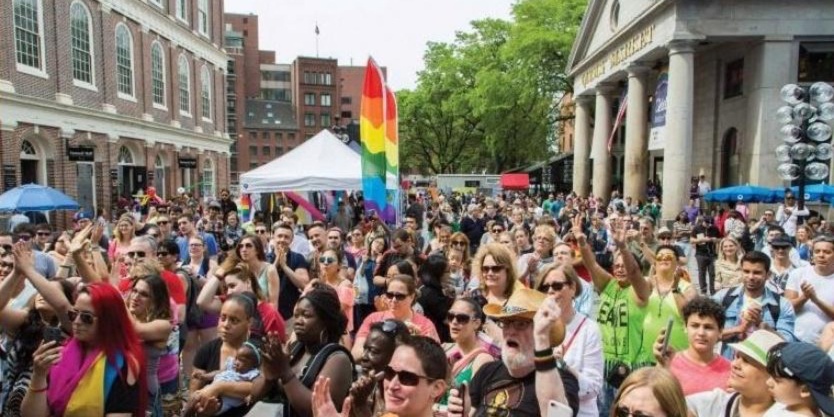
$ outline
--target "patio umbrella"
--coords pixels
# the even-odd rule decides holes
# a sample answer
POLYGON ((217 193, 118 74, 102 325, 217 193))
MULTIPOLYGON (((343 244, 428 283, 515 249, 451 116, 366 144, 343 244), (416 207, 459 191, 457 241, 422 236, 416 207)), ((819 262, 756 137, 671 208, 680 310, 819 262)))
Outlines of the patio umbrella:
POLYGON ((745 185, 733 186, 714 190, 704 195, 704 200, 711 202, 724 202, 726 203, 739 201, 749 203, 759 203, 761 202, 768 203, 776 201, 778 198, 774 189, 765 187, 745 185))
POLYGON ((26 184, 28 185, 19 186, 0 195, 0 211, 35 211, 58 210, 76 210, 80 207, 76 201, 61 192, 50 187, 34 184, 26 184))
MULTIPOLYGON (((815 184, 813 185, 806 185, 805 190, 805 201, 819 201, 830 202, 834 201, 834 186, 827 184, 815 184)), ((779 188, 775 190, 776 197, 779 199, 783 199, 785 194, 785 188, 779 188)), ((790 188, 795 195, 798 194, 798 186, 794 186, 790 188)))

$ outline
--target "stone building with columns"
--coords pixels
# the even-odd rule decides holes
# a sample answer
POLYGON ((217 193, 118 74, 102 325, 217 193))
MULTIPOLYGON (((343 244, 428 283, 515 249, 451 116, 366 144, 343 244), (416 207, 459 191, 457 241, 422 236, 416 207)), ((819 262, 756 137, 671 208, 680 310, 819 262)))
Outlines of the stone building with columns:
POLYGON ((223 1, 207 0, 3 0, 0 4, 0 183, 3 192, 20 184, 37 183, 57 188, 76 199, 86 209, 100 208, 110 211, 119 195, 132 195, 153 185, 160 196, 173 196, 181 186, 200 197, 216 196, 220 188, 228 186, 228 164, 231 141, 226 133, 225 77, 227 58, 223 45, 223 1))
POLYGON ((747 183, 768 186, 785 186, 776 174, 775 148, 781 141, 774 111, 782 105, 778 91, 786 83, 809 85, 816 81, 834 81, 834 4, 829 0, 784 1, 778 0, 590 0, 569 60, 569 73, 574 79, 575 113, 573 190, 582 195, 609 196, 612 189, 622 189, 624 196, 645 200, 648 179, 661 182, 664 220, 673 218, 688 202, 690 178, 703 173, 714 188, 747 183), (619 110, 625 103, 625 116, 612 134, 619 110))

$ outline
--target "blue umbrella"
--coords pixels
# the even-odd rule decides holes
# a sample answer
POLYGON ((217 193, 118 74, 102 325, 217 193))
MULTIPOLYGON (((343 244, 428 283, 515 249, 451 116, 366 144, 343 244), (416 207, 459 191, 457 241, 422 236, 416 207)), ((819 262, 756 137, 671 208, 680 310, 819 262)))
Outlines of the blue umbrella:
POLYGON ((28 185, 19 186, 0 195, 0 211, 35 211, 58 210, 76 210, 80 207, 76 201, 59 191, 49 187, 35 184, 26 184, 28 185))
POLYGON ((761 202, 768 203, 777 201, 778 198, 774 189, 765 187, 745 185, 734 186, 718 189, 711 191, 704 196, 705 200, 711 202, 723 202, 727 203, 740 201, 745 202, 757 203, 761 202))
MULTIPOLYGON (((820 201, 831 202, 834 198, 834 186, 827 184, 814 184, 805 186, 805 201, 820 201)), ((785 188, 780 188, 775 190, 777 198, 783 199, 785 194, 785 188)), ((798 193, 798 186, 794 186, 790 188, 796 196, 798 193)))

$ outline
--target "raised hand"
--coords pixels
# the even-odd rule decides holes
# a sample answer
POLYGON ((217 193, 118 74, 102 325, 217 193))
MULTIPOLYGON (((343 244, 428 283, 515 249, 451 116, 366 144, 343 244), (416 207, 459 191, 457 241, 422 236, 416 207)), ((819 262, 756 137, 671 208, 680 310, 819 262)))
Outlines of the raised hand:
POLYGON ((60 360, 63 347, 54 341, 51 341, 46 343, 42 343, 33 354, 33 373, 41 375, 46 375, 51 367, 60 360))
POLYGON ((313 417, 349 417, 352 404, 352 400, 351 396, 347 396, 343 404, 341 414, 337 411, 330 394, 330 378, 319 377, 314 385, 311 396, 313 417))
POLYGON ((93 229, 93 225, 90 225, 75 234, 69 246, 69 250, 71 254, 76 254, 80 252, 86 248, 90 243, 89 237, 91 237, 93 229))

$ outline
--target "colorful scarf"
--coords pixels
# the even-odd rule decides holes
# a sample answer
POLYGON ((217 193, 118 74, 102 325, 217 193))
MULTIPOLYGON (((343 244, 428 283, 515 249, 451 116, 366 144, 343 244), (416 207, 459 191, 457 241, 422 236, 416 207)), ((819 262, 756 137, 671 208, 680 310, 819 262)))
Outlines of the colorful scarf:
POLYGON ((104 408, 107 398, 120 369, 124 363, 124 357, 120 354, 116 355, 116 364, 109 363, 104 352, 99 349, 92 350, 83 358, 84 350, 76 339, 71 339, 69 343, 65 346, 59 362, 50 369, 47 396, 48 405, 54 416, 64 416, 62 417, 104 415, 104 408))

